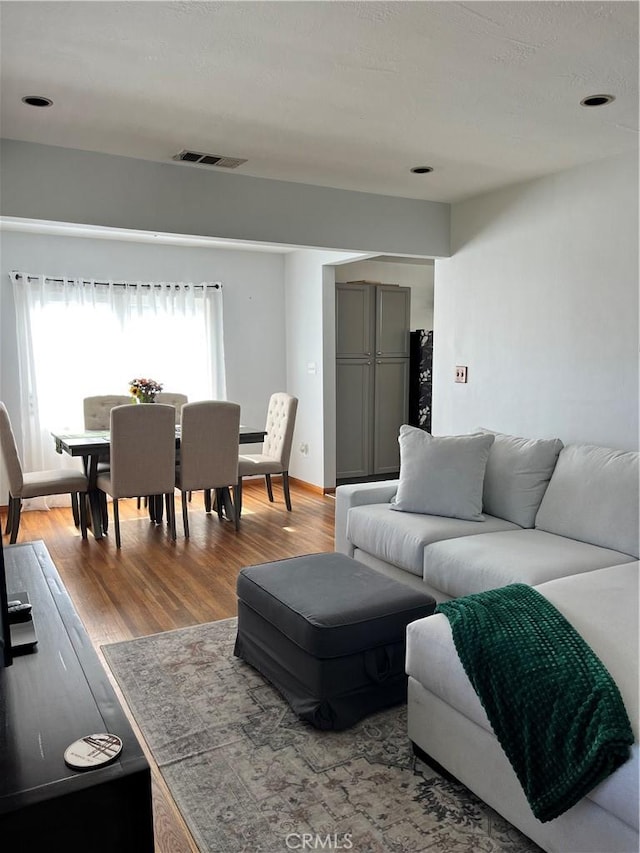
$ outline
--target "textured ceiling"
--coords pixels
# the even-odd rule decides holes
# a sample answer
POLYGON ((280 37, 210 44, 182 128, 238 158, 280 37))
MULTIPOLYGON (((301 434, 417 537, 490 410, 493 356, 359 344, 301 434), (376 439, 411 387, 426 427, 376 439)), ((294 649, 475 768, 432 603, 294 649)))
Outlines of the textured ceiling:
MULTIPOLYGON (((360 2, 132 2, 5 2, 0 2, 1 92, 0 130, 3 137, 166 162, 182 148, 248 159, 232 173, 438 201, 454 201, 490 189, 635 149, 638 141, 638 4, 634 2, 360 2), (616 102, 596 110, 579 106, 582 97, 602 92, 616 95, 616 102), (39 110, 20 103, 22 95, 49 95, 55 106, 39 110), (434 166, 433 174, 417 177, 408 171, 417 164, 434 166)), ((179 164, 176 168, 212 168, 179 164)))

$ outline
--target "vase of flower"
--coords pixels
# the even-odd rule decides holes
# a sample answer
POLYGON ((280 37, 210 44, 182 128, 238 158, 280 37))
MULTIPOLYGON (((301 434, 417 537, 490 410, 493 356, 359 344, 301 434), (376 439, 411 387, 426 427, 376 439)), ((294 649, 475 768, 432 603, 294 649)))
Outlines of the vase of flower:
POLYGON ((147 378, 135 378, 129 382, 129 392, 132 398, 132 402, 140 404, 147 403, 155 403, 157 394, 162 391, 163 385, 155 380, 147 378))

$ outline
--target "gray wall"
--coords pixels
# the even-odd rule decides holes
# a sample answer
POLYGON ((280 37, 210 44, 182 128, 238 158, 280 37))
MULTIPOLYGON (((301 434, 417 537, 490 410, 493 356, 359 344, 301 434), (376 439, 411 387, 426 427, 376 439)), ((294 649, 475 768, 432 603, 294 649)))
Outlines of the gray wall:
POLYGON ((440 256, 449 255, 449 205, 439 203, 361 193, 251 177, 174 163, 166 164, 3 139, 0 150, 1 215, 135 229, 261 241, 315 248, 440 256))

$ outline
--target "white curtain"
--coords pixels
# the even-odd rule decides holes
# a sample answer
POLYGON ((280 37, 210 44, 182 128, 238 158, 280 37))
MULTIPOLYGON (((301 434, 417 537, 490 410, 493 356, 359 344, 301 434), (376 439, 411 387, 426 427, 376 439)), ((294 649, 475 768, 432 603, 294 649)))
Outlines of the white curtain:
POLYGON ((223 329, 222 287, 220 283, 126 282, 68 279, 16 272, 11 273, 16 310, 22 425, 23 463, 27 471, 79 465, 77 460, 56 454, 50 430, 72 432, 83 429, 83 397, 102 394, 128 394, 130 380, 147 376, 163 384, 164 391, 186 393, 190 401, 202 399, 226 399, 223 329))

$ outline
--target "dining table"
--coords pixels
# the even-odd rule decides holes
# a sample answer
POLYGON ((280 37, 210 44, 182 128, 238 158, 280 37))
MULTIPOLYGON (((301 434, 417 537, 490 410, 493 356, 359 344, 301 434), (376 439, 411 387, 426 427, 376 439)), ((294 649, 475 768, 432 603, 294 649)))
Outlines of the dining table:
MULTIPOLYGON (((103 536, 103 524, 100 494, 97 485, 98 463, 108 461, 110 450, 110 432, 106 430, 85 430, 80 432, 68 433, 52 432, 56 451, 61 454, 66 453, 72 457, 78 457, 82 459, 85 474, 88 479, 88 495, 90 527, 95 538, 100 540, 103 536)), ((240 425, 239 445, 262 443, 267 433, 264 429, 240 425)), ((152 501, 150 505, 154 520, 161 519, 162 501, 152 501)), ((180 449, 180 425, 176 425, 176 450, 180 449)), ((228 501, 223 493, 222 498, 227 506, 228 501)), ((214 436, 211 442, 215 442, 214 436)))

